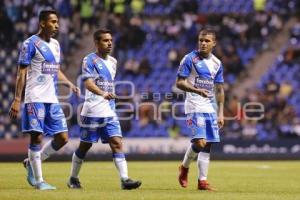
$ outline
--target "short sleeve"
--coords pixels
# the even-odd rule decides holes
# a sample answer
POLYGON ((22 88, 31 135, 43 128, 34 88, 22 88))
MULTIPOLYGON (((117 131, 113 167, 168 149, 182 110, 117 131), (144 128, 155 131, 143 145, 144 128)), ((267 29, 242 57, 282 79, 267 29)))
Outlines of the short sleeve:
POLYGON ((82 80, 84 81, 89 78, 93 78, 95 76, 94 73, 94 67, 93 62, 88 58, 90 57, 85 57, 82 62, 82 80))
POLYGON ((179 77, 183 77, 185 78, 189 76, 191 72, 192 66, 193 64, 191 59, 189 55, 188 57, 187 54, 181 61, 177 72, 177 76, 179 77))
POLYGON ((31 61, 34 56, 36 52, 35 46, 34 45, 32 41, 28 40, 27 40, 25 41, 24 41, 20 50, 18 62, 19 66, 20 65, 26 66, 31 64, 31 61))
POLYGON ((223 66, 222 63, 215 77, 214 83, 224 83, 223 72, 223 66))

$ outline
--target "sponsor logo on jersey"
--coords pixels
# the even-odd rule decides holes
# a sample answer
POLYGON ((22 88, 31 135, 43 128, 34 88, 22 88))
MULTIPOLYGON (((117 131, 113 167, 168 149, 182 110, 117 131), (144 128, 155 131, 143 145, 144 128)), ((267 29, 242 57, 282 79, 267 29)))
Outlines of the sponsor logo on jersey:
POLYGON ((59 68, 59 64, 54 63, 50 63, 45 61, 42 63, 42 73, 45 74, 56 74, 58 72, 59 68))
POLYGON ((40 84, 44 83, 46 81, 46 77, 43 75, 39 75, 37 78, 37 82, 40 84))
POLYGON ((104 79, 106 78, 104 78, 100 76, 101 77, 98 77, 94 80, 96 85, 101 89, 107 92, 113 92, 113 88, 114 86, 113 81, 108 81, 104 79))
POLYGON ((198 88, 206 89, 210 91, 214 90, 213 89, 214 84, 213 80, 205 79, 204 79, 200 77, 195 77, 195 87, 198 88))

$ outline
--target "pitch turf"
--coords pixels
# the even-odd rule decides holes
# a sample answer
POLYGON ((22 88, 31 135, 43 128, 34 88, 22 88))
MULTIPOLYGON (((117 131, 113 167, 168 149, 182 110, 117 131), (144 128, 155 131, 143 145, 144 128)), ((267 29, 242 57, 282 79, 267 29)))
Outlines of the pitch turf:
POLYGON ((196 191, 196 179, 197 173, 195 163, 191 166, 189 177, 189 186, 185 190, 178 185, 177 176, 179 162, 129 162, 129 173, 132 178, 142 180, 143 183, 140 189, 129 191, 120 190, 119 180, 114 166, 112 162, 85 162, 82 168, 82 172, 80 177, 84 190, 72 190, 67 188, 66 184, 70 169, 70 162, 63 162, 57 163, 49 162, 44 163, 43 167, 44 171, 44 178, 50 183, 58 187, 56 191, 38 191, 29 186, 25 179, 25 171, 21 163, 0 163, 0 199, 36 200, 61 199, 61 200, 88 199, 120 199, 124 200, 141 199, 151 199, 155 200, 164 199, 170 200, 177 199, 184 200, 188 199, 211 200, 288 200, 300 200, 300 162, 281 161, 271 162, 259 161, 255 162, 249 161, 225 161, 227 162, 215 161, 211 162, 210 173, 209 177, 211 184, 217 188, 218 192, 196 191))

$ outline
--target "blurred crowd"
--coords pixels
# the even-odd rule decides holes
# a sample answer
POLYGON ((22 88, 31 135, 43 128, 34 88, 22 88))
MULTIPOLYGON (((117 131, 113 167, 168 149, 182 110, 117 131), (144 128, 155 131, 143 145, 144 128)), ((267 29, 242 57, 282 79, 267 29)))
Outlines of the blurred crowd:
MULTIPOLYGON (((114 32, 115 44, 113 56, 117 58, 119 69, 116 79, 131 81, 135 84, 135 93, 133 97, 123 99, 118 102, 134 103, 134 110, 126 113, 122 112, 121 116, 135 116, 133 120, 121 120, 122 128, 126 137, 175 137, 187 136, 189 133, 184 120, 177 120, 172 117, 172 105, 177 102, 182 102, 184 98, 181 92, 174 85, 178 65, 183 55, 197 47, 197 33, 204 27, 211 27, 217 31, 218 45, 213 53, 223 61, 225 77, 226 107, 225 115, 236 119, 226 121, 226 126, 223 131, 226 138, 237 138, 265 140, 300 135, 300 126, 299 113, 294 109, 299 98, 293 96, 296 92, 295 84, 287 81, 281 84, 274 76, 277 70, 270 71, 271 76, 266 76, 257 88, 249 90, 243 99, 239 99, 231 93, 231 87, 247 77, 247 70, 251 65, 252 61, 259 53, 269 49, 269 44, 280 31, 287 20, 299 10, 299 0, 255 0, 246 2, 242 0, 199 1, 189 0, 43 0, 33 1, 29 0, 6 0, 0 2, 0 40, 1 44, 0 59, 4 65, 0 70, 1 87, 0 106, 0 138, 20 137, 20 131, 19 122, 13 122, 8 118, 7 114, 13 95, 17 66, 18 48, 23 40, 36 32, 38 28, 38 12, 45 8, 54 8, 59 12, 60 28, 59 39, 64 55, 64 63, 63 70, 67 66, 73 54, 80 46, 81 39, 97 27, 106 27, 114 32), (261 102, 265 108, 264 118, 256 120, 248 120, 242 106, 248 102, 261 102), (157 115, 157 107, 165 109, 161 116, 157 115), (291 102, 287 99, 292 98, 297 99, 291 102)), ((291 31, 291 40, 294 44, 288 46, 283 53, 281 61, 277 61, 277 68, 283 63, 291 66, 297 70, 294 66, 297 61, 299 50, 296 42, 299 38, 299 21, 291 31)), ((79 131, 76 114, 71 119, 69 124, 71 136, 78 137, 79 131)), ((127 86, 121 86, 116 88, 117 93, 124 95, 130 93, 127 86)), ((177 106, 173 114, 179 117, 184 117, 183 106, 177 106)), ((73 96, 70 101, 75 108, 82 100, 73 96)), ((121 105, 117 108, 127 109, 126 105, 121 105)))

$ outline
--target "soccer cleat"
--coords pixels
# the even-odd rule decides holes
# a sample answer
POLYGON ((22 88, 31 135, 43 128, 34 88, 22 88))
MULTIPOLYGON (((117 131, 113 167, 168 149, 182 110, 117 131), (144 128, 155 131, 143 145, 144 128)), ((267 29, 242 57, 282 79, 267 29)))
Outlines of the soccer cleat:
POLYGON ((23 165, 25 169, 26 167, 27 175, 27 181, 31 186, 35 186, 36 184, 36 183, 33 173, 30 163, 30 162, 28 158, 26 158, 25 160, 24 158, 23 165))
POLYGON ((67 184, 69 188, 74 189, 81 189, 81 187, 82 189, 81 184, 78 178, 70 177, 70 178, 67 184))
POLYGON ((141 181, 135 181, 129 178, 125 180, 121 180, 121 187, 123 190, 127 190, 136 189, 140 187, 142 183, 141 181))
POLYGON ((215 191, 217 190, 213 189, 207 181, 208 180, 199 180, 198 178, 198 189, 201 190, 215 191))
POLYGON ((41 183, 37 183, 35 187, 37 188, 35 189, 42 190, 54 190, 57 188, 45 182, 39 182, 41 183))
POLYGON ((182 187, 186 188, 188 184, 188 176, 189 168, 186 168, 182 165, 180 165, 179 168, 179 173, 178 180, 181 186, 182 187))

